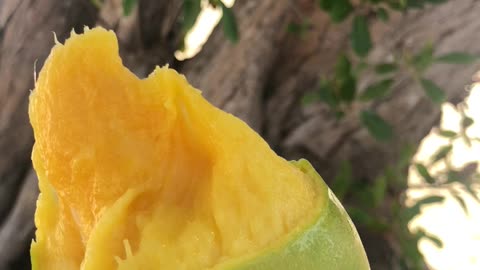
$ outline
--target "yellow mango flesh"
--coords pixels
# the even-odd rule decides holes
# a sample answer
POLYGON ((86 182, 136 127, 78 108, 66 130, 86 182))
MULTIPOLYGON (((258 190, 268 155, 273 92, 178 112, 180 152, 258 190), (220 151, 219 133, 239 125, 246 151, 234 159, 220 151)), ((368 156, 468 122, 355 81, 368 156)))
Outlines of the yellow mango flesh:
POLYGON ((139 79, 122 65, 114 33, 97 27, 81 35, 72 34, 65 44, 57 44, 52 50, 40 74, 30 98, 29 113, 35 136, 35 143, 32 159, 38 176, 41 193, 38 200, 35 221, 37 228, 36 239, 31 248, 34 269, 82 269, 86 270, 115 269, 211 269, 239 258, 254 256, 257 252, 271 248, 285 240, 287 234, 312 222, 326 198, 312 178, 293 165, 276 155, 262 139, 242 121, 212 106, 180 75, 172 69, 158 68, 146 79, 139 79))

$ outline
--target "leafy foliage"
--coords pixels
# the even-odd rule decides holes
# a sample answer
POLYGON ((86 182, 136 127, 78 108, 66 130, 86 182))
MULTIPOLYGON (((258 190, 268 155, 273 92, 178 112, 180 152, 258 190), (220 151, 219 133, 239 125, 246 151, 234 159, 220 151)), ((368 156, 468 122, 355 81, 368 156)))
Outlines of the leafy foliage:
POLYGON ((200 13, 201 9, 201 1, 197 0, 184 0, 183 9, 183 23, 182 27, 185 34, 186 33, 192 29, 200 13))
POLYGON ((391 126, 387 123, 378 115, 372 111, 366 110, 362 112, 360 117, 363 124, 368 130, 372 136, 381 141, 385 141, 390 140, 393 136, 393 132, 391 126))
POLYGON ((393 84, 393 79, 385 79, 371 85, 366 88, 360 97, 360 100, 364 101, 368 101, 378 99, 383 97, 387 95, 393 84))
POLYGON ((459 52, 453 52, 448 54, 439 56, 435 60, 438 62, 442 62, 450 64, 470 64, 474 62, 479 59, 479 56, 472 55, 467 53, 459 52))
POLYGON ((353 20, 352 28, 351 39, 352 44, 351 45, 354 51, 358 56, 362 57, 366 57, 372 47, 372 43, 369 30, 367 19, 365 16, 356 16, 353 20))
MULTIPOLYGON (((352 73, 338 72, 338 67, 335 73, 329 77, 322 78, 321 88, 307 93, 304 104, 321 101, 329 105, 336 115, 340 118, 347 114, 351 103, 371 103, 387 97, 391 93, 395 83, 394 75, 398 73, 409 74, 432 102, 439 104, 445 101, 447 97, 445 91, 438 84, 424 76, 427 70, 436 63, 451 64, 470 64, 479 59, 479 56, 461 52, 453 52, 435 56, 435 47, 428 43, 416 53, 403 52, 395 57, 395 61, 371 64, 364 60, 374 45, 370 37, 369 22, 373 17, 365 15, 372 13, 376 15, 373 19, 379 19, 387 21, 391 12, 422 8, 429 4, 439 4, 446 1, 440 0, 410 1, 395 1, 373 0, 362 2, 358 6, 354 6, 348 1, 318 0, 319 7, 329 14, 334 22, 343 22, 352 16, 352 30, 350 34, 351 48, 354 55, 343 55, 339 58, 339 62, 349 63, 349 69, 352 73), (373 70, 378 79, 363 89, 358 89, 359 78, 365 70, 373 70), (339 10, 346 10, 341 13, 335 13, 339 10)), ((372 136, 381 141, 388 141, 391 137, 388 123, 377 114, 370 110, 374 114, 375 120, 363 113, 359 114, 359 121, 369 132, 372 136)))
POLYGON ((434 58, 434 49, 432 45, 428 44, 416 54, 414 56, 411 60, 407 58, 407 61, 410 61, 413 68, 420 74, 425 73, 426 69, 430 67, 433 62, 434 58))
POLYGON ((327 12, 328 12, 333 22, 338 23, 344 21, 353 11, 353 7, 350 1, 348 0, 319 0, 318 2, 320 7, 327 12))
POLYGON ((397 64, 393 63, 384 63, 377 65, 375 68, 376 73, 381 74, 388 74, 396 71, 398 68, 397 64))
POLYGON ((423 164, 417 163, 415 166, 417 171, 423 178, 427 183, 432 184, 436 181, 435 180, 430 174, 428 170, 423 164))
POLYGON ((134 8, 137 2, 137 0, 122 0, 123 13, 125 17, 126 16, 130 15, 134 8))
POLYGON ((421 84, 426 94, 433 102, 437 103, 441 103, 446 100, 445 99, 446 97, 444 91, 437 85, 432 81, 424 78, 421 79, 421 84))
POLYGON ((227 7, 223 2, 219 1, 220 7, 221 5, 223 15, 221 20, 222 22, 223 28, 225 35, 228 39, 234 43, 238 42, 239 36, 235 17, 231 9, 232 8, 227 7))
MULTIPOLYGON (((338 64, 333 74, 328 77, 322 77, 319 89, 305 95, 311 97, 308 103, 321 101, 327 104, 337 116, 352 114, 350 104, 357 104, 365 108, 359 114, 359 121, 377 141, 387 142, 394 136, 394 132, 385 120, 369 106, 382 99, 388 98, 394 87, 396 74, 407 74, 433 103, 440 104, 446 101, 446 92, 436 83, 425 76, 426 72, 435 64, 471 64, 479 60, 480 56, 461 52, 453 52, 437 55, 433 44, 427 44, 417 52, 392 52, 395 56, 393 61, 381 63, 369 63, 366 57, 374 46, 371 39, 369 27, 371 20, 388 21, 392 12, 404 12, 410 9, 421 9, 430 4, 441 4, 447 0, 402 1, 386 0, 376 0, 362 1, 355 7, 350 1, 318 0, 319 7, 328 13, 335 23, 346 21, 351 17, 352 24, 350 36, 352 54, 341 56, 339 61, 345 64, 344 72, 339 72, 338 64), (346 95, 341 93, 338 82, 349 80, 357 82, 361 76, 370 71, 376 76, 371 83, 361 90, 357 83, 348 85, 357 89, 349 89, 346 95)), ((360 224, 374 231, 387 232, 393 234, 400 243, 403 261, 398 262, 402 269, 424 269, 424 259, 418 248, 418 241, 424 238, 440 247, 444 244, 436 237, 421 229, 411 233, 408 229, 408 223, 421 212, 422 207, 444 201, 444 197, 436 195, 425 197, 407 208, 398 201, 390 202, 391 214, 390 218, 375 216, 379 208, 385 208, 385 194, 391 189, 406 189, 406 169, 412 165, 425 184, 423 188, 449 190, 462 209, 468 214, 468 208, 463 198, 459 195, 458 186, 480 202, 475 192, 475 183, 479 181, 480 176, 471 169, 466 174, 467 168, 457 170, 449 163, 454 141, 462 140, 469 146, 474 138, 468 136, 466 130, 474 123, 472 118, 461 111, 462 115, 460 132, 449 130, 439 130, 437 134, 449 140, 448 144, 441 147, 433 154, 428 164, 416 163, 411 164, 413 151, 407 151, 397 164, 388 168, 369 185, 358 185, 359 181, 352 179, 352 166, 347 162, 342 163, 332 188, 341 198, 348 197, 355 205, 347 205, 347 210, 356 224, 360 224), (445 170, 432 173, 431 167, 440 162, 447 164, 445 170)))
POLYGON ((352 102, 354 100, 356 93, 356 79, 352 72, 352 65, 350 61, 346 56, 341 56, 336 66, 336 78, 335 85, 339 100, 348 103, 352 102))

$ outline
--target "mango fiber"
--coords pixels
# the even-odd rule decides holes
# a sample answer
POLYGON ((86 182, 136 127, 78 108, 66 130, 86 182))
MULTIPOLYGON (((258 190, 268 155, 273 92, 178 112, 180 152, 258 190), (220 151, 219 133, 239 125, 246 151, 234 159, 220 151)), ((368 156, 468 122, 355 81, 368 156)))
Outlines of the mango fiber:
POLYGON ((212 106, 201 96, 201 92, 190 86, 184 76, 169 68, 156 68, 147 79, 139 79, 121 64, 115 33, 96 27, 80 35, 74 34, 63 44, 56 43, 45 63, 30 97, 29 113, 35 136, 35 144, 32 156, 34 166, 39 178, 40 191, 35 218, 36 238, 31 247, 33 270, 99 270, 120 269, 124 270, 271 269, 290 269, 294 270, 333 269, 357 270, 370 269, 359 236, 347 215, 330 190, 307 161, 288 162, 274 153, 263 139, 239 119, 212 106))

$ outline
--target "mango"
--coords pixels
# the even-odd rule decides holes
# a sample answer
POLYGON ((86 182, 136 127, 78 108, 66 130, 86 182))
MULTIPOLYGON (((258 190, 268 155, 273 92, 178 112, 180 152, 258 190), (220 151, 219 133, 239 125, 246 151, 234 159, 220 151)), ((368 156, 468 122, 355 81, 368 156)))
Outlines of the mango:
POLYGON ((35 138, 32 160, 39 179, 40 192, 35 215, 36 237, 31 246, 32 265, 35 270, 127 270, 261 269, 288 269, 305 270, 322 269, 369 270, 369 264, 360 239, 346 212, 322 179, 306 160, 289 162, 275 154, 264 140, 241 120, 213 106, 203 98, 200 91, 189 85, 185 77, 168 67, 156 68, 146 79, 140 79, 123 66, 118 53, 118 43, 114 33, 101 28, 87 29, 80 35, 75 33, 63 44, 56 42, 40 73, 30 97, 29 114, 35 138))

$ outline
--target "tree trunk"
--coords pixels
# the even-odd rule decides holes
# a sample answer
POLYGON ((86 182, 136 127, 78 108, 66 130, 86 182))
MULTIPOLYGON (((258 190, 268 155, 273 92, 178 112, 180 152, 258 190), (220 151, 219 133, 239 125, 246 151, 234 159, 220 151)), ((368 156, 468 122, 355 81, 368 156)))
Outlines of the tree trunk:
POLYGON ((74 0, 64 1, 44 0, 40 1, 28 0, 7 0, 0 3, 0 82, 0 148, 0 269, 13 269, 12 264, 19 255, 24 254, 30 243, 33 229, 33 212, 36 199, 36 193, 35 177, 31 170, 30 154, 33 141, 33 137, 27 113, 29 90, 33 89, 34 79, 34 62, 39 70, 54 43, 53 31, 59 41, 63 41, 74 27, 77 32, 82 31, 84 25, 93 25, 96 20, 96 10, 89 0, 74 0))
MULTIPOLYGON (((185 62, 176 62, 172 56, 182 34, 178 24, 181 7, 178 1, 140 0, 137 14, 121 19, 118 1, 107 1, 100 13, 99 24, 115 29, 119 35, 122 56, 127 66, 140 76, 145 76, 153 66, 168 63, 181 72, 214 104, 242 118, 263 136, 278 153, 289 159, 307 157, 327 181, 332 181, 340 163, 345 160, 353 165, 354 179, 374 179, 385 167, 398 161, 400 152, 406 143, 416 145, 440 119, 440 111, 407 76, 398 76, 391 96, 373 104, 355 105, 343 120, 337 120, 323 103, 302 107, 298 102, 304 92, 316 88, 320 76, 331 72, 338 56, 348 48, 349 22, 335 26, 312 0, 238 0, 234 8, 240 31, 240 41, 234 45, 225 40, 220 29, 216 29, 199 55, 185 62), (393 141, 386 143, 376 142, 359 123, 356 115, 365 105, 374 109, 393 125, 396 135, 393 141), (299 20, 299 14, 310 17, 314 27, 302 38, 288 34, 285 30, 289 22, 299 20)), ((29 255, 24 252, 30 242, 33 210, 35 189, 35 179, 30 172, 30 153, 32 137, 26 113, 28 90, 33 87, 32 64, 38 58, 37 70, 54 43, 50 31, 55 31, 60 39, 64 39, 72 27, 94 24, 95 14, 89 0, 61 1, 6 0, 0 8, 0 115, 0 269, 9 269, 7 265, 19 257, 29 255)), ((372 25, 377 46, 370 56, 371 61, 380 62, 390 57, 393 50, 419 48, 429 41, 433 42, 439 53, 454 51, 480 53, 479 41, 480 21, 475 19, 480 10, 480 2, 473 0, 457 0, 422 11, 394 17, 388 26, 380 23, 372 25)), ((429 77, 441 85, 447 92, 448 100, 454 102, 462 100, 465 94, 464 88, 475 70, 474 66, 456 66, 438 65, 428 71, 429 77)), ((362 234, 373 269, 392 269, 393 250, 389 248, 385 235, 366 233, 362 234)), ((396 190, 390 195, 396 197, 401 190, 396 190)), ((368 82, 367 78, 359 84, 364 85, 368 82)))

